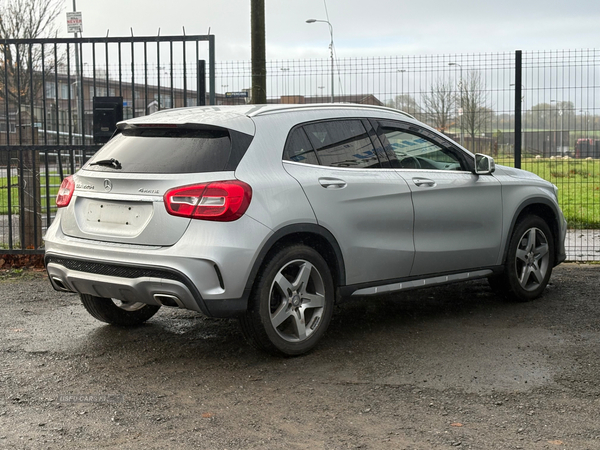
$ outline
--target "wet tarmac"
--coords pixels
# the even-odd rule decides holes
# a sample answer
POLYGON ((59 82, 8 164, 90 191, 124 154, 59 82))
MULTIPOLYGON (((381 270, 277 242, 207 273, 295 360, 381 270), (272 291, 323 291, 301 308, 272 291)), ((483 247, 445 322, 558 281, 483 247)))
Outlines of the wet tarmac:
POLYGON ((321 344, 311 354, 296 358, 276 358, 258 352, 244 342, 236 321, 208 319, 192 312, 165 307, 144 326, 126 330, 102 324, 86 313, 77 296, 53 291, 41 273, 0 282, 4 306, 0 319, 0 448, 22 449, 129 448, 275 449, 340 448, 431 450, 454 448, 485 449, 600 449, 600 300, 600 268, 595 265, 564 264, 556 268, 544 296, 530 303, 510 303, 492 292, 484 280, 421 290, 377 299, 361 299, 340 305, 321 344))

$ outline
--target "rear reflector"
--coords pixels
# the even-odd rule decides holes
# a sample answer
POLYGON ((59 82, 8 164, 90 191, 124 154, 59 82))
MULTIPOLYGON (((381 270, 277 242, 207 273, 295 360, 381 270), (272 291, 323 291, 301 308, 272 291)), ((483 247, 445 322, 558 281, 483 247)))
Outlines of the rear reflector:
POLYGON ((247 183, 236 180, 205 183, 174 188, 165 193, 164 201, 167 212, 171 215, 203 220, 222 221, 234 221, 241 217, 247 209, 250 203, 252 195, 252 189, 247 183))
POLYGON ((72 175, 63 179, 56 197, 56 206, 59 208, 68 206, 73 195, 74 190, 75 186, 72 175))

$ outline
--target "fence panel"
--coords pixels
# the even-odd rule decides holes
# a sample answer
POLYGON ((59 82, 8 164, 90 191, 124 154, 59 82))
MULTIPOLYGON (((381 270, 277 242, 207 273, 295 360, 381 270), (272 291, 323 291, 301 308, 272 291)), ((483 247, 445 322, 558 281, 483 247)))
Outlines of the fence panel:
POLYGON ((523 52, 523 127, 522 131, 523 149, 522 168, 534 172, 558 186, 560 203, 569 225, 569 232, 566 244, 570 261, 600 261, 600 50, 563 50, 559 51, 523 52))
MULTIPOLYGON (((521 53, 521 82, 516 86, 517 53, 505 53, 383 57, 336 59, 334 67, 333 93, 334 101, 383 105, 403 110, 446 134, 471 151, 489 154, 500 164, 519 167, 533 172, 557 185, 560 189, 559 200, 569 224, 567 243, 568 259, 572 261, 600 261, 600 105, 600 51, 596 50, 525 52, 521 53), (515 110, 521 109, 521 127, 516 132, 515 110), (520 139, 521 145, 515 161, 515 145, 520 139), (520 105, 516 104, 515 94, 520 98, 520 105)), ((326 103, 331 101, 332 86, 330 59, 270 61, 267 65, 268 103, 326 103)), ((217 86, 225 90, 241 91, 248 88, 251 80, 251 66, 249 62, 225 62, 216 65, 217 86)))
MULTIPOLYGON (((334 77, 330 59, 271 61, 267 63, 267 102, 272 103, 329 103, 333 94, 334 101, 382 105, 403 110, 446 134, 473 152, 489 153, 499 164, 522 167, 556 184, 560 189, 560 203, 570 224, 567 245, 568 259, 576 261, 600 260, 600 75, 600 50, 573 50, 568 51, 522 52, 519 66, 514 52, 475 54, 350 58, 334 59, 334 77), (521 79, 517 86, 516 73, 520 67, 521 79), (520 126, 514 114, 520 108, 520 126)), ((63 86, 77 79, 71 49, 65 53, 60 46, 45 44, 40 51, 46 56, 41 70, 44 80, 41 96, 23 98, 10 106, 0 97, 0 226, 0 245, 11 251, 26 251, 19 239, 24 235, 19 219, 26 201, 20 189, 27 172, 27 164, 40 168, 40 192, 35 200, 42 205, 41 235, 52 215, 51 197, 57 180, 76 169, 92 148, 90 107, 93 95, 123 94, 126 116, 148 114, 158 109, 194 105, 198 96, 197 61, 200 57, 193 44, 186 57, 166 43, 148 42, 94 43, 98 50, 80 44, 83 93, 63 86), (18 127, 11 122, 9 116, 27 117, 26 112, 41 106, 43 114, 18 127), (45 148, 39 150, 40 160, 29 158, 27 150, 36 141, 45 148), (85 120, 78 126, 79 97, 84 99, 81 106, 85 120), (104 58, 100 49, 113 46, 104 58), (58 64, 61 52, 65 54, 63 67, 58 64)), ((211 63, 211 96, 207 103, 227 105, 251 102, 251 61, 211 63)), ((5 69, 0 75, 0 85, 32 86, 33 73, 17 75, 10 82, 5 69)), ((29 51, 19 58, 29 61, 29 51)))

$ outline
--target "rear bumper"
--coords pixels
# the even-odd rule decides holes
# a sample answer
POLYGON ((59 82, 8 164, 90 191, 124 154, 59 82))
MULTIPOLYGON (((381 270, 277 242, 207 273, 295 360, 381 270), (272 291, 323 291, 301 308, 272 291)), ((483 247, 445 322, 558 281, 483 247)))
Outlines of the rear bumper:
POLYGON ((186 232, 175 245, 166 247, 129 244, 83 239, 64 235, 58 217, 49 228, 45 237, 46 255, 45 259, 51 282, 56 289, 79 293, 147 304, 176 306, 201 312, 211 317, 229 317, 245 312, 247 304, 247 287, 252 268, 258 255, 257 251, 268 239, 272 232, 262 224, 245 215, 236 221, 230 222, 191 221, 186 232))
POLYGON ((189 278, 174 269, 151 266, 137 266, 119 265, 103 261, 73 259, 46 252, 45 260, 48 276, 55 290, 78 293, 136 303, 138 302, 153 305, 173 306, 200 312, 210 317, 231 317, 244 313, 247 307, 247 295, 234 299, 204 299, 189 278))

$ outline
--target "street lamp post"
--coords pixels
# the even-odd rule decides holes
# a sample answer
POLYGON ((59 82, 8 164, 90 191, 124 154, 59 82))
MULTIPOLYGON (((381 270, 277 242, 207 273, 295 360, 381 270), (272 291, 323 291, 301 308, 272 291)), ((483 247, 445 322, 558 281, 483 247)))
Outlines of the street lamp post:
POLYGON ((588 138, 589 130, 589 124, 588 111, 582 109, 578 111, 583 114, 584 114, 585 120, 585 136, 586 140, 588 138))
POLYGON ((333 37, 333 29, 332 25, 329 21, 325 20, 312 19, 308 19, 305 23, 312 23, 319 22, 328 24, 330 32, 330 42, 329 49, 330 47, 331 65, 331 103, 335 102, 334 101, 334 53, 333 49, 334 44, 333 37))
POLYGON ((579 112, 581 113, 580 120, 580 126, 582 133, 585 125, 585 132, 583 135, 585 140, 581 140, 581 144, 579 148, 579 156, 577 153, 577 145, 581 138, 576 140, 575 141, 575 152, 574 156, 581 158, 587 157, 593 155, 593 147, 590 153, 590 145, 593 141, 589 137, 589 126, 588 111, 580 108, 579 112), (582 115, 585 118, 585 124, 581 123, 581 119, 582 115), (584 147, 582 146, 585 141, 585 151, 583 151, 584 147))
POLYGON ((290 69, 289 67, 281 67, 280 69, 283 73, 285 76, 283 85, 284 95, 285 96, 287 97, 288 96, 289 84, 288 76, 290 69))
POLYGON ((460 142, 461 146, 464 146, 463 127, 462 121, 463 109, 463 72, 462 65, 455 62, 451 62, 447 65, 452 66, 458 66, 460 70, 460 80, 459 84, 460 94, 459 117, 460 137, 460 142))
MULTIPOLYGON (((563 139, 564 117, 564 112, 562 108, 559 104, 557 100, 551 100, 551 103, 556 103, 556 104, 558 108, 558 113, 561 117, 561 128, 559 136, 560 146, 560 150, 557 149, 558 153, 562 156, 565 152, 564 151, 563 139)), ((557 127, 558 125, 558 119, 557 121, 557 127)))
MULTIPOLYGON (((404 89, 403 85, 404 73, 408 71, 405 69, 399 69, 398 68, 397 73, 401 73, 401 82, 400 91, 403 96, 404 93, 404 89)), ((397 85, 397 82, 396 83, 397 85)))

